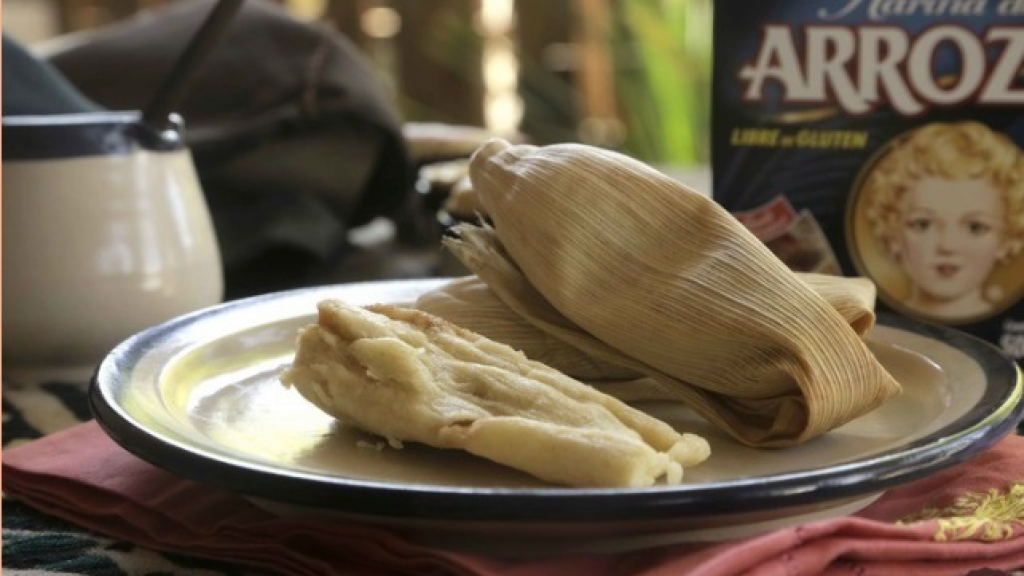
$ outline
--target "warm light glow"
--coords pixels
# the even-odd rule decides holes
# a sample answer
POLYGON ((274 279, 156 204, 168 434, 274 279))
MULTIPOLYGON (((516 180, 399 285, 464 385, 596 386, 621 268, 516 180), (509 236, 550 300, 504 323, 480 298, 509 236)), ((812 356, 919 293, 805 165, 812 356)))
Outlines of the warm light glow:
POLYGON ((510 31, 515 19, 514 4, 514 0, 483 0, 480 5, 479 18, 480 33, 484 35, 491 35, 498 36, 506 34, 510 31))
POLYGON ((312 21, 318 20, 323 17, 326 11, 328 0, 287 0, 286 7, 290 13, 301 20, 312 21))
POLYGON ((518 80, 518 60, 513 51, 508 46, 499 48, 493 44, 484 47, 484 60, 486 64, 484 71, 484 81, 489 90, 498 92, 515 91, 518 80))
POLYGON ((497 134, 512 135, 518 131, 523 112, 524 105, 521 98, 515 93, 507 93, 499 95, 489 95, 485 97, 485 121, 487 128, 497 134))
POLYGON ((483 38, 482 74, 484 85, 484 115, 485 127, 496 134, 511 135, 517 133, 523 114, 523 103, 518 93, 519 62, 516 53, 512 34, 515 22, 514 0, 481 0, 478 16, 478 30, 483 38))
POLYGON ((397 11, 392 8, 384 6, 378 6, 366 9, 361 15, 360 21, 363 32, 368 36, 372 38, 382 39, 391 38, 397 35, 401 28, 402 23, 401 18, 397 11))

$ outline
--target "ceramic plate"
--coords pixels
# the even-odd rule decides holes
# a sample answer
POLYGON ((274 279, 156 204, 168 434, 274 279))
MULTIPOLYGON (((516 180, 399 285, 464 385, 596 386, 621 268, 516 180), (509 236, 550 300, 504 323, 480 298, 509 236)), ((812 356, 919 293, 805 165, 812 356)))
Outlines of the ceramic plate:
POLYGON ((580 489, 548 485, 518 472, 464 453, 408 444, 401 450, 389 449, 373 437, 344 428, 277 381, 278 374, 291 362, 297 329, 314 320, 316 301, 332 296, 356 303, 408 303, 445 279, 361 283, 297 290, 237 301, 196 312, 137 334, 114 349, 99 367, 89 395, 97 420, 114 440, 143 459, 183 477, 236 491, 265 507, 287 514, 314 514, 379 523, 443 544, 517 554, 548 551, 631 549, 670 541, 740 537, 786 524, 858 511, 891 487, 906 483, 967 459, 1013 430, 1021 414, 1022 381, 1016 364, 987 343, 955 330, 882 314, 867 338, 878 358, 904 386, 904 393, 875 411, 804 445, 786 450, 758 450, 740 446, 679 405, 651 403, 638 406, 682 429, 707 436, 714 452, 705 464, 688 469, 684 485, 633 489, 580 489))

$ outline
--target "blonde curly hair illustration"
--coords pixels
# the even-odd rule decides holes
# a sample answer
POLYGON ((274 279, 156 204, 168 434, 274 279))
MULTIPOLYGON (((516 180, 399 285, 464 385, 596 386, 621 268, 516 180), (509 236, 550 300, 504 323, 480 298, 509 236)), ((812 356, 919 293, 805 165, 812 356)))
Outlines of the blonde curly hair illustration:
POLYGON ((930 123, 897 138, 869 172, 859 193, 865 200, 864 216, 871 233, 909 277, 909 291, 905 304, 930 316, 951 318, 984 314, 992 308, 992 301, 1005 297, 1001 288, 985 285, 994 270, 1016 258, 1024 247, 1024 154, 1012 140, 978 121, 930 123))

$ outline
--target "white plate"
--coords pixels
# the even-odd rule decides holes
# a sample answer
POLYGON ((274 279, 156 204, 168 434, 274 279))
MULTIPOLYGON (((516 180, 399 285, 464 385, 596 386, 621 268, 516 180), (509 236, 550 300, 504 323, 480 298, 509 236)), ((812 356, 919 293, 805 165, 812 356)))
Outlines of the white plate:
POLYGON ((343 427, 277 381, 279 373, 292 359, 297 328, 314 321, 316 302, 332 296, 358 304, 410 302, 445 279, 362 283, 297 290, 232 302, 182 317, 138 334, 114 349, 97 370, 89 396, 97 420, 114 440, 143 459, 183 477, 233 490, 281 513, 322 515, 380 523, 443 545, 513 554, 637 548, 672 541, 744 536, 783 525, 858 511, 887 490, 963 461, 1012 431, 1021 415, 1022 380, 1017 365, 991 345, 958 331, 883 314, 867 339, 874 353, 904 387, 904 393, 871 413, 802 446, 783 450, 758 450, 739 445, 678 404, 648 404, 639 406, 682 430, 703 434, 712 445, 712 458, 688 470, 684 485, 633 489, 585 489, 550 486, 521 473, 461 452, 408 444, 403 450, 369 448, 380 440, 343 427))

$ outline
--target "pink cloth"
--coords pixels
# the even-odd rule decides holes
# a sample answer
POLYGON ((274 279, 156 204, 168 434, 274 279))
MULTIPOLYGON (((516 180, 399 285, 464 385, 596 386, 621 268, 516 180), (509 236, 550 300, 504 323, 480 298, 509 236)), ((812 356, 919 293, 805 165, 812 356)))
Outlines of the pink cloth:
POLYGON ((720 543, 675 545, 649 550, 603 555, 595 554, 524 560, 504 560, 434 549, 409 542, 383 529, 350 523, 315 522, 277 517, 236 494, 184 480, 137 459, 110 440, 94 422, 88 422, 3 453, 3 491, 41 510, 101 533, 156 549, 235 562, 291 575, 370 574, 454 574, 530 576, 577 574, 589 575, 790 576, 825 574, 961 576, 985 568, 1004 572, 1024 568, 1024 437, 1011 435, 972 460, 892 491, 855 516, 825 520, 782 529, 747 539, 720 543), (913 522, 896 523, 909 517, 919 518, 913 522))

